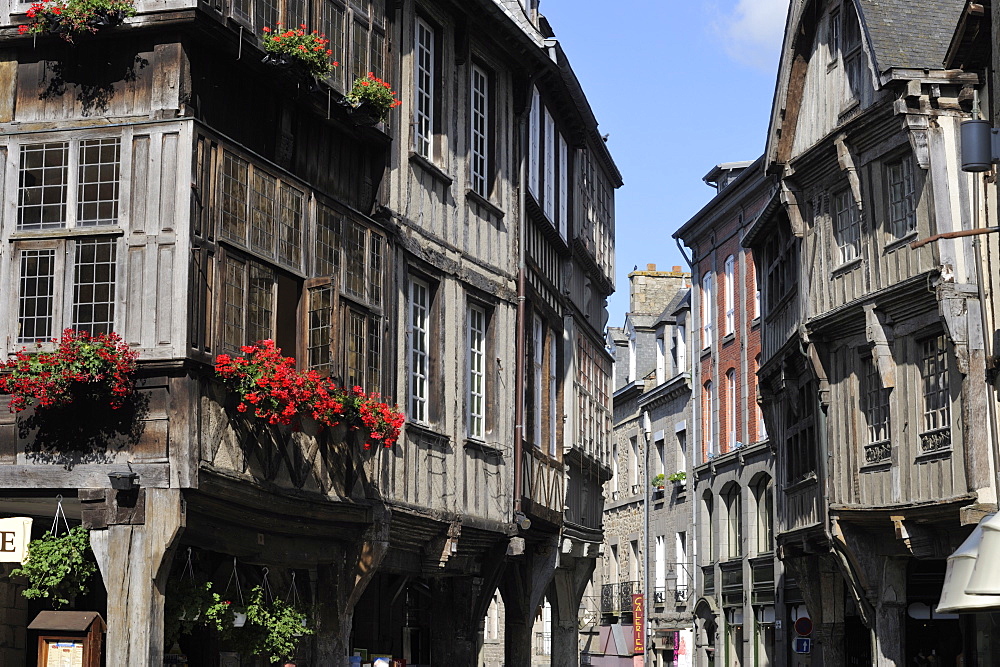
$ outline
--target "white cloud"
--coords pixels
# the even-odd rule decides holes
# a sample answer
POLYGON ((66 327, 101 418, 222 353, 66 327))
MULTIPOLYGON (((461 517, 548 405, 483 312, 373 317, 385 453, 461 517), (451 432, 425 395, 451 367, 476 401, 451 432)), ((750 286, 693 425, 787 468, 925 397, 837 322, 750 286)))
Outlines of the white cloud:
POLYGON ((737 4, 728 15, 719 15, 715 27, 725 50, 734 60, 763 71, 774 71, 777 65, 789 3, 789 0, 737 0, 737 4))

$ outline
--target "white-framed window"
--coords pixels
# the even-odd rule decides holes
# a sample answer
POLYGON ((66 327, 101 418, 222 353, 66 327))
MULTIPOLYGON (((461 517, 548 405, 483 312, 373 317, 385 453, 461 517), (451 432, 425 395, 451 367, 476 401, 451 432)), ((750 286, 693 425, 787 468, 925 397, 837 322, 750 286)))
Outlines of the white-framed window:
POLYGON ((544 361, 544 326, 541 317, 537 314, 533 316, 532 325, 533 384, 532 391, 533 402, 532 406, 533 420, 533 441, 536 447, 542 448, 543 383, 544 361))
POLYGON ((725 325, 725 336, 734 333, 735 325, 735 257, 731 255, 725 260, 724 273, 725 325))
POLYGON ((754 364, 754 387, 757 394, 754 401, 754 407, 757 419, 757 436, 758 441, 762 441, 768 438, 762 407, 759 402, 760 396, 760 385, 757 373, 760 369, 760 363, 761 357, 759 354, 755 357, 754 364))
POLYGON ((921 363, 920 367, 923 401, 923 433, 951 429, 951 406, 947 340, 943 334, 920 341, 921 363))
POLYGON ((685 428, 680 430, 676 431, 675 435, 677 443, 677 471, 686 471, 687 467, 687 445, 686 432, 685 428))
POLYGON ((548 108, 543 108, 544 126, 544 176, 543 199, 544 212, 550 221, 555 221, 556 185, 556 166, 555 162, 556 148, 556 138, 555 121, 548 108))
POLYGON ((558 229, 561 237, 564 241, 568 239, 568 200, 570 191, 568 186, 569 170, 569 153, 567 141, 564 136, 560 133, 558 139, 559 163, 558 229))
POLYGON ((701 302, 702 336, 702 347, 707 348, 711 346, 712 342, 713 318, 713 313, 714 309, 712 301, 712 275, 710 271, 704 275, 702 279, 702 286, 700 304, 701 302))
POLYGON ((726 375, 726 393, 728 436, 728 448, 731 450, 737 447, 738 439, 738 412, 736 382, 736 374, 735 369, 730 369, 726 375))
POLYGON ((916 229, 916 200, 912 156, 908 155, 901 159, 887 164, 886 169, 889 209, 889 231, 895 238, 901 238, 916 229))
POLYGON ((665 592, 666 582, 666 564, 665 541, 665 535, 656 536, 654 563, 654 588, 656 592, 665 592))
POLYGON ((845 189, 833 195, 834 207, 834 231, 839 250, 839 257, 841 265, 860 256, 860 218, 858 209, 850 189, 845 189))
POLYGON ((676 326, 675 339, 676 373, 682 373, 687 370, 686 347, 686 324, 679 324, 676 326))
POLYGON ((480 306, 471 303, 468 308, 468 374, 467 378, 468 388, 467 400, 468 410, 468 419, 467 428, 469 438, 483 439, 485 435, 486 379, 485 372, 486 344, 486 310, 480 306))
POLYGON ((639 451, 638 438, 634 436, 630 438, 629 459, 628 465, 629 471, 629 484, 633 487, 639 484, 639 451))
POLYGON ((18 269, 18 288, 17 343, 47 343, 65 328, 88 331, 93 334, 109 333, 115 330, 118 238, 109 237, 86 237, 17 243, 14 254, 18 269))
POLYGON ((830 13, 829 22, 829 38, 828 42, 829 52, 829 57, 832 64, 835 64, 839 57, 840 45, 841 16, 839 10, 835 10, 830 13))
POLYGON ((418 16, 415 20, 414 53, 414 121, 413 125, 414 139, 414 152, 428 159, 434 159, 433 139, 435 122, 435 79, 436 35, 434 29, 425 20, 418 16))
POLYGON ((430 288, 427 282, 411 277, 409 288, 409 418, 417 422, 426 423, 428 419, 429 377, 429 324, 430 288))
POLYGON ((655 372, 656 384, 659 385, 665 381, 666 375, 666 355, 664 334, 662 333, 656 336, 656 367, 655 372))
POLYGON ((742 501, 741 490, 738 485, 733 484, 724 492, 723 497, 727 513, 727 558, 734 559, 742 557, 742 540, 743 535, 742 526, 742 501))
POLYGON ((557 423, 558 417, 557 394, 557 344, 556 337, 550 332, 549 338, 548 363, 548 404, 549 417, 548 421, 549 431, 549 455, 553 457, 557 457, 558 435, 557 423))
POLYGON ((20 149, 17 215, 17 230, 37 230, 110 225, 116 225, 118 220, 121 162, 121 139, 115 137, 51 142, 22 145, 20 149))
POLYGON ((529 116, 528 177, 528 190, 537 199, 539 192, 540 162, 540 148, 542 104, 540 94, 537 88, 532 88, 532 102, 529 116))
POLYGON ((707 457, 710 458, 714 457, 718 452, 714 435, 714 421, 713 417, 714 399, 714 387, 712 381, 708 380, 703 386, 702 417, 702 428, 704 447, 707 457))
POLYGON ((491 119, 490 76, 487 71, 474 63, 471 69, 470 98, 471 107, 470 118, 470 173, 471 189, 483 198, 488 198, 490 189, 490 169, 491 165, 490 146, 491 119))
POLYGON ((654 474, 668 474, 665 463, 665 440, 661 437, 656 440, 654 444, 654 474))
POLYGON ((628 373, 627 382, 631 383, 637 381, 637 361, 636 338, 636 333, 631 330, 628 343, 628 373))

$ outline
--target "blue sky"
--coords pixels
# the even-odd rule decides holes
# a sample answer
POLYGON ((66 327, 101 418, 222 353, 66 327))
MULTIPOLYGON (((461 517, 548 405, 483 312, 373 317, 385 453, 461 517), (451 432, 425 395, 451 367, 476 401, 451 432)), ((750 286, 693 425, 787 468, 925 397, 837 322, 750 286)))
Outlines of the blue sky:
POLYGON ((622 326, 628 306, 628 274, 635 265, 657 264, 658 270, 680 265, 687 267, 670 235, 708 202, 715 192, 700 179, 717 163, 755 159, 762 153, 774 90, 778 56, 788 0, 619 0, 615 3, 593 0, 541 0, 540 11, 547 17, 570 58, 599 122, 601 134, 610 134, 608 144, 626 184, 616 195, 617 292, 609 300, 610 326, 622 326))

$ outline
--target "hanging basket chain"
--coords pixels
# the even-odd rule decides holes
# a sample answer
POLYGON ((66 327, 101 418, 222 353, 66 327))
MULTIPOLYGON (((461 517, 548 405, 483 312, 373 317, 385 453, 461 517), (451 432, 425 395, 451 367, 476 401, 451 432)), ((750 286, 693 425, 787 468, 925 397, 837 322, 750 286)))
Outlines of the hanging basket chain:
POLYGON ((63 495, 57 495, 57 505, 50 531, 53 537, 58 537, 58 521, 61 516, 66 533, 69 533, 70 529, 68 523, 63 507, 63 495))

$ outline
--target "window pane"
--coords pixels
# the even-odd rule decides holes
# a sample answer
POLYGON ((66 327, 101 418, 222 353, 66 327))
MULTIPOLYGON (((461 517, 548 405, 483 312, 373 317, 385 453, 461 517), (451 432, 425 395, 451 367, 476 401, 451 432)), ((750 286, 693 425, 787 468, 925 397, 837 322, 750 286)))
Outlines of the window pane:
POLYGON ((247 316, 247 332, 249 343, 274 338, 273 315, 273 307, 274 289, 276 280, 274 270, 267 266, 253 262, 249 262, 249 282, 247 316))
POLYGON ((93 334, 110 333, 114 327, 115 275, 117 245, 115 239, 81 239, 76 242, 74 273, 74 291, 72 328, 87 331, 93 334))
POLYGON ((363 314, 350 310, 348 314, 346 337, 346 383, 347 387, 360 386, 365 386, 364 375, 366 359, 365 350, 365 345, 367 334, 367 323, 366 318, 363 314))
POLYGON ((332 285, 321 286, 309 289, 308 334, 308 362, 309 368, 323 372, 329 372, 331 368, 331 349, 332 285))
POLYGON ((382 338, 381 325, 381 318, 372 315, 369 320, 368 356, 367 383, 364 385, 368 392, 381 392, 381 342, 382 338))
POLYGON ((276 220, 277 186, 276 179, 263 172, 255 170, 253 176, 253 188, 250 199, 251 205, 251 247, 258 251, 268 255, 273 255, 276 220))
POLYGON ((21 250, 19 288, 18 343, 40 342, 50 340, 53 335, 53 306, 55 275, 55 249, 21 250))
POLYGON ((341 217, 328 207, 320 206, 318 212, 316 253, 314 259, 314 272, 317 277, 335 276, 339 263, 341 217))
POLYGON ((222 214, 221 235, 230 239, 246 243, 247 229, 247 211, 249 163, 226 151, 223 156, 223 163, 221 183, 222 195, 222 214))
POLYGON ((358 21, 352 21, 352 74, 354 78, 362 78, 366 76, 368 71, 368 32, 367 23, 363 23, 358 21))
POLYGON ((345 250, 345 275, 344 288, 347 294, 362 299, 365 295, 366 282, 365 267, 365 240, 367 229, 361 224, 351 221, 346 227, 345 250))
POLYGON ((226 349, 235 350, 249 342, 245 336, 244 319, 245 314, 244 299, 246 292, 246 263, 231 257, 227 257, 225 267, 224 301, 223 310, 223 342, 226 349))
POLYGON ((487 74, 480 67, 472 66, 471 90, 470 163, 471 186, 474 192, 483 197, 488 197, 488 135, 489 131, 488 122, 489 95, 487 74))
POLYGON ((480 438, 484 437, 485 396, 485 312, 482 308, 475 306, 470 306, 468 316, 469 355, 468 360, 468 433, 470 437, 480 438))
POLYGON ((434 33, 427 23, 418 18, 416 22, 414 57, 414 150, 425 158, 432 158, 432 141, 434 109, 433 92, 434 68, 434 33))
POLYGON ((280 189, 280 208, 278 254, 279 259, 297 267, 301 262, 301 232, 304 204, 304 198, 303 193, 283 183, 280 189))
POLYGON ((27 145, 22 148, 19 177, 18 212, 18 229, 43 229, 64 227, 66 223, 66 208, 68 169, 68 141, 43 144, 27 145))
POLYGON ((381 306, 382 302, 383 276, 383 249, 384 241, 382 237, 374 233, 369 233, 369 239, 370 247, 368 273, 368 299, 371 304, 375 306, 381 306))
POLYGON ((410 284, 410 402, 409 410, 411 418, 416 421, 426 421, 428 358, 428 322, 429 290, 427 284, 413 279, 410 284))
POLYGON ((77 225, 117 224, 120 171, 120 139, 82 140, 80 144, 77 220, 77 225))

